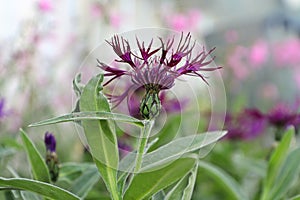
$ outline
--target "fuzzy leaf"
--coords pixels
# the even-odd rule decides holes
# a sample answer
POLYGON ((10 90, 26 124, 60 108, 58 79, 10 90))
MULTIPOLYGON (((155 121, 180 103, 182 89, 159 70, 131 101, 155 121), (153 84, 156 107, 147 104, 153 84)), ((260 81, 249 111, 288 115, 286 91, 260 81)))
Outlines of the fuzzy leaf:
POLYGON ((89 120, 110 120, 123 122, 130 123, 137 126, 142 127, 143 125, 143 121, 137 119, 130 116, 125 115, 116 113, 113 113, 105 111, 89 111, 85 112, 81 110, 83 112, 76 112, 68 114, 63 115, 61 116, 48 119, 38 122, 29 125, 29 127, 34 127, 48 125, 59 123, 68 122, 74 122, 82 120, 84 121, 89 120))
POLYGON ((139 173, 135 175, 124 196, 124 200, 132 200, 130 199, 140 200, 150 198, 154 194, 168 186, 174 183, 183 177, 188 173, 189 173, 196 163, 196 159, 192 158, 180 158, 172 163, 160 169, 155 171, 145 172, 139 173))
POLYGON ((276 148, 271 157, 268 166, 266 179, 265 177, 264 181, 263 194, 262 199, 268 199, 269 194, 272 187, 280 169, 288 153, 291 142, 295 131, 293 127, 291 127, 285 132, 283 137, 277 148, 276 148))
POLYGON ((46 183, 34 180, 22 178, 11 178, 11 179, 0 177, 0 187, 14 188, 15 189, 31 191, 49 198, 56 199, 58 199, 79 200, 80 198, 70 192, 56 186, 46 183))
MULTIPOLYGON (((225 135, 228 131, 217 131, 213 132, 209 132, 178 138, 167 144, 151 152, 146 154, 143 159, 142 166, 142 171, 143 171, 157 167, 180 158, 183 154, 198 150, 206 146, 215 142, 225 135)), ((131 171, 135 158, 135 153, 131 153, 124 157, 120 163, 119 169, 123 171, 131 171)))
POLYGON ((273 184, 273 186, 269 194, 268 195, 268 199, 277 200, 282 199, 283 196, 288 193, 289 188, 299 176, 300 168, 300 148, 297 148, 288 155, 280 171, 273 184))
MULTIPOLYGON (((89 147, 95 163, 105 183, 107 188, 111 194, 113 199, 121 199, 118 193, 117 180, 117 171, 119 158, 118 157, 118 149, 115 131, 112 123, 108 120, 83 120, 82 124, 89 147)), ((101 74, 92 78, 83 89, 80 99, 80 110, 83 112, 110 112, 110 108, 107 100, 101 92, 102 88, 101 84, 103 80, 103 75, 101 74)))

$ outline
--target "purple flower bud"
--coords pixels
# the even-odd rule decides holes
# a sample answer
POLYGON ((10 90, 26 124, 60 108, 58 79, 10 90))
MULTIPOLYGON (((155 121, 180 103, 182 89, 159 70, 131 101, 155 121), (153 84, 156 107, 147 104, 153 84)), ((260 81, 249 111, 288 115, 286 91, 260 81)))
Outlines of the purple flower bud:
POLYGON ((55 152, 56 150, 56 140, 53 134, 47 131, 45 134, 44 141, 46 146, 46 150, 51 152, 55 152))

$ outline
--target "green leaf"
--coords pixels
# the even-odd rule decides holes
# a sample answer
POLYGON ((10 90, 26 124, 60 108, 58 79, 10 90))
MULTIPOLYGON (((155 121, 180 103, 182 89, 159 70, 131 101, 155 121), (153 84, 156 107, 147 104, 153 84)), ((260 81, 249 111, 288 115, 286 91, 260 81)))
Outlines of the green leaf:
MULTIPOLYGON (((198 150, 206 146, 215 142, 225 135, 228 131, 215 131, 213 132, 208 132, 195 135, 188 136, 179 138, 145 155, 143 159, 142 168, 143 171, 157 167, 180 158, 183 154, 198 150)), ((135 158, 135 153, 131 153, 124 157, 120 163, 119 169, 122 171, 130 171, 134 162, 135 158)))
POLYGON ((300 200, 300 195, 296 195, 298 196, 295 196, 287 200, 300 200))
POLYGON ((22 178, 13 178, 9 179, 1 177, 0 178, 0 187, 5 187, 17 189, 21 190, 25 190, 37 193, 46 197, 56 199, 58 199, 79 200, 80 198, 73 194, 65 190, 53 185, 46 183, 34 180, 22 178))
POLYGON ((176 139, 169 143, 148 154, 147 153, 143 159, 142 168, 142 170, 152 169, 151 168, 162 165, 166 163, 171 162, 177 159, 183 155, 183 154, 195 151, 200 149, 210 144, 215 142, 225 135, 228 132, 224 131, 217 131, 213 132, 210 132, 193 135, 176 139))
POLYGON ((92 168, 87 169, 79 178, 74 181, 72 185, 69 189, 69 191, 78 196, 81 198, 85 198, 88 193, 92 188, 99 180, 100 179, 100 175, 97 169, 97 168, 92 167, 92 168))
POLYGON ((77 97, 80 97, 83 89, 84 87, 83 83, 82 85, 81 82, 81 74, 79 74, 81 73, 77 74, 73 80, 73 89, 77 97))
POLYGON ((266 197, 268 197, 271 189, 277 176, 280 169, 288 153, 291 142, 295 131, 293 127, 290 127, 284 134, 284 135, 281 141, 278 146, 274 151, 270 159, 268 166, 267 175, 265 179, 264 180, 263 192, 262 199, 270 199, 266 197))
POLYGON ((58 182, 65 181, 69 183, 74 183, 72 182, 85 171, 90 169, 93 168, 97 170, 97 169, 94 163, 64 163, 60 165, 59 179, 58 182))
MULTIPOLYGON (((240 185, 230 176, 223 170, 220 168, 211 164, 202 161, 198 161, 199 169, 199 170, 203 170, 210 176, 216 180, 215 182, 224 188, 224 191, 231 197, 230 199, 242 200, 246 200, 249 199, 246 195, 245 191, 243 191, 240 185)), ((204 173, 202 171, 198 173, 204 173)))
POLYGON ((192 158, 181 158, 161 169, 155 171, 145 172, 139 173, 135 175, 124 196, 124 200, 133 200, 131 199, 140 200, 150 198, 154 194, 168 186, 174 183, 183 177, 188 173, 189 173, 196 163, 196 159, 192 158))
POLYGON ((35 179, 40 181, 49 183, 50 181, 50 177, 48 169, 45 162, 44 161, 43 157, 40 154, 36 148, 34 144, 27 135, 21 128, 20 131, 21 137, 26 149, 27 155, 29 159, 31 166, 32 171, 34 178, 35 179))
POLYGON ((188 184, 185 189, 184 188, 182 200, 189 200, 191 199, 193 194, 194 188, 196 181, 198 169, 198 165, 197 164, 199 163, 197 163, 194 168, 191 172, 190 176, 189 174, 188 184))
POLYGON ((183 116, 179 115, 174 115, 176 116, 171 116, 167 121, 162 130, 157 134, 155 139, 159 139, 149 148, 149 152, 150 152, 160 147, 161 146, 166 144, 172 141, 175 137, 180 126, 181 118, 183 116))
POLYGON ((176 184, 173 188, 169 191, 164 200, 190 200, 192 196, 193 192, 194 186, 196 182, 198 167, 198 165, 196 164, 193 170, 176 184))
MULTIPOLYGON (((117 171, 119 158, 118 151, 117 141, 115 132, 114 127, 111 121, 105 120, 83 120, 82 124, 90 149, 92 155, 95 163, 108 189, 111 194, 113 199, 120 199, 120 196, 118 192, 117 181, 117 171)), ((80 110, 83 112, 92 112, 96 111, 101 112, 110 112, 110 108, 107 100, 101 92, 102 88, 101 84, 103 80, 103 75, 101 74, 92 78, 87 84, 84 88, 80 98, 80 110)))
POLYGON ((29 125, 29 127, 34 127, 48 125, 59 123, 68 122, 75 122, 81 120, 111 120, 129 123, 135 125, 139 127, 143 127, 143 121, 123 114, 113 113, 105 111, 87 111, 85 112, 81 109, 82 112, 76 112, 68 114, 67 114, 57 117, 52 118, 35 123, 29 125))
POLYGON ((164 200, 180 200, 182 199, 183 191, 187 185, 189 177, 189 175, 186 175, 184 178, 180 179, 177 183, 167 194, 164 200))
POLYGON ((288 155, 285 161, 282 166, 278 175, 273 183, 273 186, 268 195, 268 199, 276 200, 281 199, 286 194, 290 187, 299 176, 300 168, 300 148, 297 148, 288 155))
POLYGON ((41 200, 41 198, 35 193, 27 191, 21 191, 20 194, 23 200, 41 200))
POLYGON ((163 190, 160 191, 153 195, 151 200, 165 200, 165 194, 163 190))

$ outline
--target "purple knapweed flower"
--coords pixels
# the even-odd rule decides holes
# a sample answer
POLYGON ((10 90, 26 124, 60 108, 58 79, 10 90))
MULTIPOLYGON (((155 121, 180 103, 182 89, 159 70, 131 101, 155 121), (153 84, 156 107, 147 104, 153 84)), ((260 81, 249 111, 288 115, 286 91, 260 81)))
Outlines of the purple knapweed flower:
POLYGON ((56 150, 56 140, 53 134, 47 131, 45 134, 44 141, 46 146, 46 150, 51 152, 55 152, 56 150))
POLYGON ((112 77, 104 85, 108 84, 114 80, 121 77, 126 76, 130 78, 131 82, 127 90, 122 95, 118 96, 109 95, 110 100, 118 105, 125 99, 130 90, 134 90, 141 87, 146 90, 144 97, 140 103, 140 113, 144 119, 150 119, 154 117, 158 114, 161 107, 161 104, 159 96, 160 91, 169 89, 174 86, 175 79, 183 75, 195 76, 200 77, 203 81, 207 83, 206 78, 199 72, 204 71, 213 71, 221 68, 222 67, 208 68, 206 66, 213 62, 214 58, 210 58, 210 54, 214 51, 214 48, 206 52, 204 48, 199 52, 193 52, 196 42, 193 42, 189 33, 184 37, 182 32, 179 42, 177 46, 173 45, 175 41, 174 37, 165 41, 160 37, 161 46, 157 48, 152 48, 153 38, 147 47, 146 47, 144 42, 140 42, 137 38, 136 41, 139 51, 132 50, 128 41, 122 37, 116 35, 109 41, 107 41, 112 47, 114 51, 120 58, 117 62, 125 63, 130 66, 130 70, 121 69, 109 66, 106 64, 98 60, 98 66, 105 71, 104 76, 112 77))
POLYGON ((299 106, 296 105, 293 107, 283 103, 279 103, 272 108, 266 116, 270 124, 278 128, 285 128, 291 125, 296 127, 300 125, 300 122, 299 118, 300 116, 300 112, 298 111, 299 107, 299 106))
POLYGON ((261 134, 263 133, 267 126, 267 122, 265 118, 263 113, 256 109, 246 109, 236 115, 227 114, 225 118, 225 129, 228 130, 228 135, 227 133, 226 138, 234 140, 241 140, 239 139, 246 140, 253 139, 257 137, 261 134))

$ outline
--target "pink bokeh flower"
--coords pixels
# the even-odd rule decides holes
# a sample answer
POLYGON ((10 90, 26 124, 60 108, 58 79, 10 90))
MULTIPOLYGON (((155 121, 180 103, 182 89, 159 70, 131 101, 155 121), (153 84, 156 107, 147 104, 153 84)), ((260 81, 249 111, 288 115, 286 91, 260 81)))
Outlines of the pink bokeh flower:
POLYGON ((300 40, 298 39, 292 38, 274 45, 273 52, 273 57, 277 66, 286 67, 288 67, 298 65, 300 64, 300 40))
POLYGON ((169 27, 177 31, 195 31, 197 28, 202 18, 202 15, 199 10, 193 10, 195 9, 191 10, 186 13, 177 13, 171 14, 166 16, 166 22, 169 27))
POLYGON ((117 12, 111 12, 109 17, 109 21, 111 26, 116 29, 120 28, 120 26, 124 17, 125 16, 121 16, 123 15, 117 12))
POLYGON ((232 53, 228 57, 227 64, 228 62, 227 66, 232 69, 234 75, 236 79, 242 80, 246 79, 249 75, 250 73, 247 60, 248 54, 248 49, 242 46, 237 46, 232 53))
POLYGON ((266 61, 268 57, 268 47, 266 42, 262 40, 259 40, 255 42, 250 49, 249 56, 249 61, 252 67, 253 66, 254 68, 258 68, 262 66, 266 61))
POLYGON ((53 1, 51 0, 38 0, 37 5, 39 10, 45 12, 49 12, 53 10, 53 1))
POLYGON ((95 2, 95 3, 92 4, 90 8, 91 16, 95 18, 100 18, 102 15, 102 8, 100 4, 95 2))

